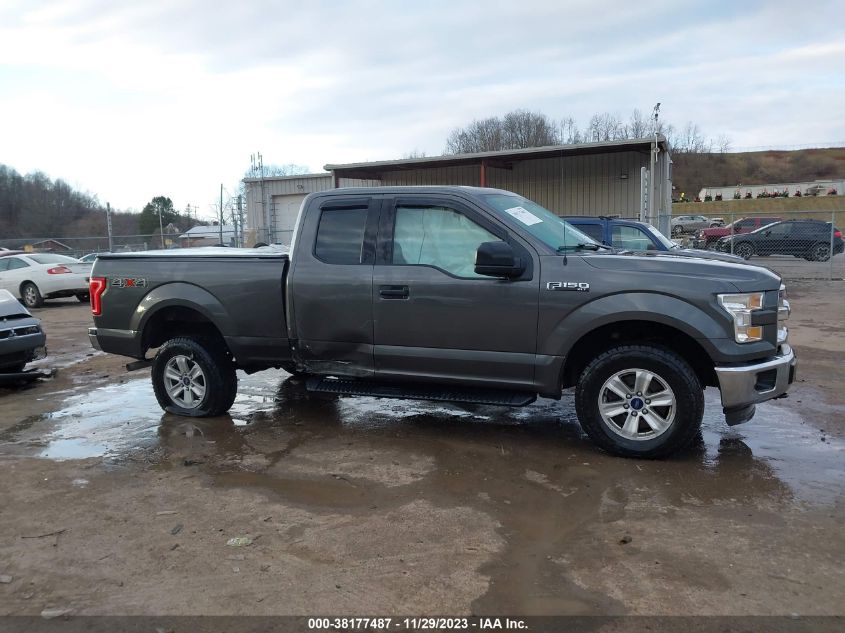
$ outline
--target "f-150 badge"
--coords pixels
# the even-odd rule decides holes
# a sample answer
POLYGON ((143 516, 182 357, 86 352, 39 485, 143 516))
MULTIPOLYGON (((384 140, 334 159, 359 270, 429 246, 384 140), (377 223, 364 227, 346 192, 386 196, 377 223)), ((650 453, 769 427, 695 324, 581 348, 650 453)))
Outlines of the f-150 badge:
POLYGON ((547 290, 558 291, 577 291, 588 292, 590 289, 590 284, 585 282, 547 282, 547 290))

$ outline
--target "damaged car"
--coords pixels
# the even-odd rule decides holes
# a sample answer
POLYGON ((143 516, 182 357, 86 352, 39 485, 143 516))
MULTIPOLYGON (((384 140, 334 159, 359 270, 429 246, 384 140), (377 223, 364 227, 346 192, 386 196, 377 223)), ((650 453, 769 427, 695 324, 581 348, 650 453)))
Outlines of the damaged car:
POLYGON ((0 289, 0 376, 17 375, 23 372, 28 363, 46 356, 46 336, 41 326, 40 320, 32 316, 28 310, 8 290, 0 289))

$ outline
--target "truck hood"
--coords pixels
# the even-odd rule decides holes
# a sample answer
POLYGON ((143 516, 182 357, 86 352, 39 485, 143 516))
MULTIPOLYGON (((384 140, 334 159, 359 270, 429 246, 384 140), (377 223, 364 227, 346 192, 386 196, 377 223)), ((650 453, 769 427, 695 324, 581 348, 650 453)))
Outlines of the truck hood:
POLYGON ((617 271, 627 271, 639 273, 652 273, 656 275, 668 275, 693 279, 698 278, 724 282, 727 288, 733 287, 740 292, 746 292, 770 290, 778 290, 782 279, 770 270, 759 266, 688 255, 626 253, 589 255, 583 257, 584 262, 597 269, 617 271))
POLYGON ((727 253, 722 253, 718 251, 712 251, 700 249, 696 249, 678 248, 662 253, 667 256, 694 257, 729 262, 734 263, 743 264, 746 262, 741 257, 727 253))

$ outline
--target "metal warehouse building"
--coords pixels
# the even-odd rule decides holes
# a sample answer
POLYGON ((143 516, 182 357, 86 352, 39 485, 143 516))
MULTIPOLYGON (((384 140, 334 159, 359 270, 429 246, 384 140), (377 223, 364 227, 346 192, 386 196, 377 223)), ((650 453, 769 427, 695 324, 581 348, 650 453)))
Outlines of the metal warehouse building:
POLYGON ((561 215, 617 215, 648 220, 667 235, 671 206, 671 160, 666 138, 659 135, 653 138, 557 146, 351 164, 329 164, 324 167, 328 173, 299 176, 247 179, 247 225, 257 240, 288 243, 299 206, 306 194, 335 187, 418 185, 453 185, 484 186, 509 190, 524 196, 561 215))

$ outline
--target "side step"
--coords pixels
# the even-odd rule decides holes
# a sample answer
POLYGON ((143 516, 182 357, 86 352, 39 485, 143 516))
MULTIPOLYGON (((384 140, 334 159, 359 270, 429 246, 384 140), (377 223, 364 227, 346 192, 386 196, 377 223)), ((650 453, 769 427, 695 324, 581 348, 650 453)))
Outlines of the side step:
POLYGON ((409 399, 480 404, 504 406, 523 406, 536 401, 536 394, 525 392, 463 387, 447 387, 443 385, 382 383, 372 381, 311 377, 306 382, 306 389, 312 392, 359 396, 368 396, 401 399, 409 399))

